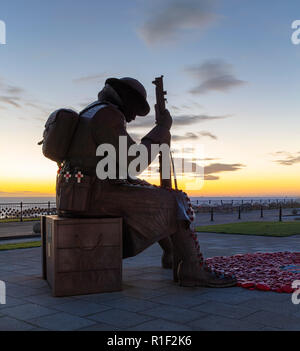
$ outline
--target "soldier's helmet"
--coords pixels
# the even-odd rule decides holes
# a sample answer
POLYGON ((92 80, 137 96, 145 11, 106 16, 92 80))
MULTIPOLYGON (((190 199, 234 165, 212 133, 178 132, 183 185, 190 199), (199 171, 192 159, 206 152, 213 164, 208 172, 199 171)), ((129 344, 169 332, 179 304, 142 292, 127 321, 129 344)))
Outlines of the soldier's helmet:
POLYGON ((150 107, 147 101, 147 93, 143 85, 137 80, 129 77, 125 77, 120 79, 116 78, 111 78, 107 79, 105 83, 111 86, 117 93, 120 97, 124 105, 125 109, 133 109, 136 115, 141 116, 146 116, 150 111, 150 107))

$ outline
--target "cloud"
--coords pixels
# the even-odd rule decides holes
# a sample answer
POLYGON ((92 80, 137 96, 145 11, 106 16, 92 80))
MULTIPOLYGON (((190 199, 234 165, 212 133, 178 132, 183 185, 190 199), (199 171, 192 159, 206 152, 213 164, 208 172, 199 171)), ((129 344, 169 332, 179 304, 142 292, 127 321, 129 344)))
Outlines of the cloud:
POLYGON ((214 59, 216 60, 208 60, 203 63, 199 65, 195 65, 191 66, 185 68, 185 71, 198 81, 198 85, 189 91, 194 94, 203 94, 211 91, 224 92, 236 87, 246 84, 246 82, 236 78, 232 71, 233 71, 232 65, 220 60, 214 59))
POLYGON ((24 89, 20 87, 9 84, 2 78, 0 78, 0 99, 1 107, 5 109, 5 105, 9 105, 14 107, 17 108, 21 108, 21 104, 22 96, 24 89))
POLYGON ((278 156, 284 157, 273 161, 276 163, 285 166, 291 166, 295 164, 300 163, 300 152, 296 152, 295 154, 290 153, 290 152, 283 151, 279 151, 274 153, 271 155, 278 156))
POLYGON ((20 100, 20 97, 16 96, 5 96, 1 95, 0 98, 0 102, 5 103, 3 104, 8 104, 17 108, 21 108, 21 106, 18 101, 20 100))
MULTIPOLYGON (((24 109, 24 116, 26 116, 26 106, 36 110, 41 116, 35 116, 30 114, 30 117, 32 120, 45 121, 45 117, 42 117, 50 114, 52 107, 46 107, 32 97, 28 96, 26 91, 21 87, 7 83, 6 80, 0 77, 0 109, 6 109, 9 105, 17 109, 24 109)), ((27 117, 23 117, 19 116, 18 119, 27 119, 27 117)), ((33 110, 29 112, 34 112, 33 110)))
POLYGON ((21 108, 22 99, 22 95, 24 91, 24 89, 20 87, 8 84, 3 78, 0 78, 0 98, 1 108, 5 108, 6 106, 4 105, 9 105, 14 107, 17 108, 21 108))
POLYGON ((227 172, 231 172, 240 170, 246 166, 244 165, 239 163, 235 164, 228 164, 218 163, 214 163, 205 167, 205 173, 206 175, 210 175, 216 173, 227 172))
POLYGON ((154 2, 153 7, 149 11, 151 14, 143 25, 138 29, 138 33, 145 42, 150 45, 161 43, 166 43, 173 42, 179 39, 183 33, 189 30, 197 29, 201 31, 216 21, 218 17, 214 11, 215 0, 167 0, 163 2, 158 1, 154 2))
POLYGON ((183 114, 190 113, 187 111, 194 110, 195 108, 199 109, 203 109, 203 105, 202 105, 197 102, 187 102, 189 103, 178 106, 172 105, 169 106, 169 110, 173 113, 179 114, 183 114))
POLYGON ((238 163, 236 164, 230 164, 218 163, 214 163, 208 165, 204 167, 204 179, 207 180, 213 181, 214 180, 218 180, 221 178, 220 177, 215 175, 215 173, 230 172, 234 172, 242 169, 247 166, 238 163))
MULTIPOLYGON (((49 115, 54 107, 45 107, 39 103, 38 102, 34 102, 28 101, 23 103, 25 104, 24 105, 31 107, 35 109, 44 114, 49 115)), ((39 119, 38 117, 34 119, 39 119)))
POLYGON ((217 137, 209 132, 203 131, 204 132, 195 133, 189 132, 182 136, 180 135, 172 135, 172 140, 176 141, 191 140, 197 140, 201 138, 202 137, 209 137, 215 140, 217 140, 217 137))
POLYGON ((195 116, 188 115, 184 115, 174 116, 173 118, 173 122, 174 126, 180 126, 191 125, 196 123, 205 122, 216 120, 225 119, 231 117, 232 115, 212 116, 211 116, 203 114, 201 115, 193 115, 195 116))
MULTIPOLYGON (((220 177, 215 175, 217 173, 228 172, 232 172, 237 171, 242 169, 246 166, 242 164, 230 164, 218 163, 214 163, 206 166, 204 166, 204 179, 207 180, 216 180, 220 179, 220 177)), ((187 169, 191 171, 191 169, 194 173, 197 168, 196 167, 197 161, 201 161, 202 160, 192 159, 184 159, 179 157, 175 157, 174 159, 175 169, 180 170, 185 170, 187 169)), ((178 175, 182 175, 182 173, 176 172, 178 175)), ((199 167, 203 167, 201 166, 198 164, 199 167)))
POLYGON ((219 180, 220 178, 221 177, 210 175, 205 175, 204 178, 206 180, 211 180, 209 181, 215 180, 219 180))
POLYGON ((207 131, 202 131, 201 133, 200 131, 200 136, 204 137, 208 137, 214 140, 217 140, 218 139, 217 136, 216 136, 211 133, 207 131))
POLYGON ((9 84, 6 88, 6 91, 10 94, 20 94, 24 92, 24 89, 16 86, 11 86, 9 84))
POLYGON ((97 74, 85 76, 74 79, 73 78, 73 83, 81 84, 84 83, 97 82, 97 84, 100 80, 101 84, 104 78, 106 80, 108 76, 107 73, 99 73, 101 74, 97 74))
MULTIPOLYGON (((233 116, 231 115, 212 116, 203 114, 199 115, 188 115, 185 114, 181 115, 173 116, 173 126, 177 127, 179 126, 183 126, 192 125, 198 123, 211 121, 225 119, 233 116)), ((139 118, 135 121, 129 126, 134 128, 134 127, 138 128, 143 127, 143 128, 150 127, 148 128, 153 127, 154 123, 154 115, 150 115, 145 118, 139 118)))

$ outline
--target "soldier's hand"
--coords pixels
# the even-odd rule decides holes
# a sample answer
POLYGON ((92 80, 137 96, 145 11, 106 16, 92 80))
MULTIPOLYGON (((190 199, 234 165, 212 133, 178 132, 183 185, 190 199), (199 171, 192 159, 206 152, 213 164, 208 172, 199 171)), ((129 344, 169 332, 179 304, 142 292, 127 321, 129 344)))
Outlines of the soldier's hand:
POLYGON ((159 109, 157 105, 155 105, 156 119, 157 124, 168 129, 172 129, 171 128, 173 121, 172 117, 171 117, 170 113, 166 108, 162 113, 159 109))

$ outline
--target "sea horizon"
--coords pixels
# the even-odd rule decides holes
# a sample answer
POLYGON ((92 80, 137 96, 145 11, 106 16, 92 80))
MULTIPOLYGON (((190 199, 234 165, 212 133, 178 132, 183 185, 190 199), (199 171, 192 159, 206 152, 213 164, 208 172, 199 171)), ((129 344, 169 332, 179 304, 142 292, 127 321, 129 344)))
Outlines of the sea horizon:
MULTIPOLYGON (((275 196, 190 196, 191 200, 196 201, 239 201, 244 200, 251 201, 278 200, 300 200, 300 196, 279 196, 273 195, 275 196)), ((13 196, 9 197, 0 197, 0 204, 11 203, 21 203, 19 202, 28 203, 40 203, 55 202, 55 196, 45 196, 23 197, 17 197, 13 196)))

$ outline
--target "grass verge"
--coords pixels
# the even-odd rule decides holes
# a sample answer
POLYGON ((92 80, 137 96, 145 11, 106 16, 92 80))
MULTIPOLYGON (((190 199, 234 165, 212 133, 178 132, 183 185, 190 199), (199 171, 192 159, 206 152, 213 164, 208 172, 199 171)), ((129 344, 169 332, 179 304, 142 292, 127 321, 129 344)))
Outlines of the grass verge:
POLYGON ((41 245, 41 241, 36 241, 32 242, 15 243, 9 244, 0 244, 0 251, 9 250, 13 250, 22 249, 31 248, 40 247, 41 245))
POLYGON ((196 227, 196 232, 210 232, 224 234, 230 234, 251 235, 264 236, 281 237, 285 237, 300 234, 300 223, 294 222, 243 222, 241 223, 234 223, 214 225, 204 226, 200 226, 196 227))

